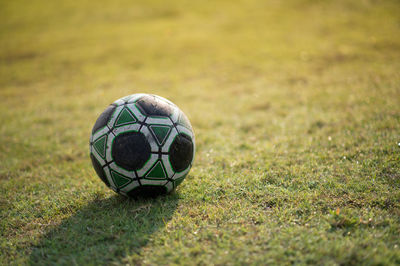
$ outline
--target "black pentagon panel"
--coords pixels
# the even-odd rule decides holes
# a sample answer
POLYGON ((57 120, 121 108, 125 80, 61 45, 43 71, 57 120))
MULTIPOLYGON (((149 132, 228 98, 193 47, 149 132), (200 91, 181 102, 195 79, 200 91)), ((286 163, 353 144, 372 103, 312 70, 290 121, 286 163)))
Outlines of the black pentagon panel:
POLYGON ((127 132, 119 135, 115 137, 113 141, 112 148, 112 156, 116 164, 125 169, 130 170, 137 170, 143 167, 151 155, 151 148, 146 138, 142 133, 138 132, 127 132))
POLYGON ((169 152, 169 156, 172 168, 173 168, 175 172, 180 172, 184 170, 189 166, 192 161, 193 157, 193 149, 194 151, 193 143, 190 137, 184 134, 178 134, 175 138, 170 147, 169 152))
POLYGON ((144 115, 151 116, 169 116, 171 115, 173 110, 171 106, 169 104, 162 100, 150 95, 146 95, 141 98, 136 102, 136 106, 142 111, 144 115))
POLYGON ((104 183, 109 187, 110 185, 102 167, 98 161, 97 160, 91 152, 90 156, 92 163, 93 166, 97 174, 104 183))
POLYGON ((104 127, 108 122, 116 107, 115 105, 111 105, 106 108, 96 121, 94 127, 93 125, 92 134, 93 134, 98 130, 104 127))
POLYGON ((143 185, 145 186, 140 186, 135 188, 127 193, 129 197, 136 198, 141 198, 139 197, 146 198, 153 198, 167 193, 167 191, 166 187, 162 186, 148 185, 143 185))

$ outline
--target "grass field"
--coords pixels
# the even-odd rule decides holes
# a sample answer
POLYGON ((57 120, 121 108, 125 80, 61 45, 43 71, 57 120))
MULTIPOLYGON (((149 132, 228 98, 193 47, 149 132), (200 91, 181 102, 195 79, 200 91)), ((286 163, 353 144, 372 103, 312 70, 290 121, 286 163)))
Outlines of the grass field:
POLYGON ((181 1, 141 0, 133 1, 0 1, 0 264, 70 264, 192 264, 211 265, 270 264, 381 265, 400 264, 400 5, 398 1, 305 0, 181 1), (123 96, 140 92, 158 94, 175 102, 190 118, 196 134, 197 153, 194 166, 183 184, 172 194, 154 199, 129 200, 112 192, 98 178, 90 163, 88 145, 91 128, 97 117, 109 103, 123 96))

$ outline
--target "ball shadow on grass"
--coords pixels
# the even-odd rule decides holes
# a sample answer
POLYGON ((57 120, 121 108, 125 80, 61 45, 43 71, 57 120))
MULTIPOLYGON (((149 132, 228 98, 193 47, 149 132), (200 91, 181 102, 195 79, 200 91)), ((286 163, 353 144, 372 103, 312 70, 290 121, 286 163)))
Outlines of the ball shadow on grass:
POLYGON ((128 256, 134 260, 140 258, 139 254, 142 248, 153 234, 165 227, 167 221, 171 219, 178 205, 178 197, 176 193, 155 198, 144 197, 133 199, 129 199, 119 195, 115 195, 105 199, 94 200, 45 234, 40 241, 33 249, 28 262, 33 265, 54 264, 63 264, 67 265, 80 264, 108 264, 119 261, 128 256))

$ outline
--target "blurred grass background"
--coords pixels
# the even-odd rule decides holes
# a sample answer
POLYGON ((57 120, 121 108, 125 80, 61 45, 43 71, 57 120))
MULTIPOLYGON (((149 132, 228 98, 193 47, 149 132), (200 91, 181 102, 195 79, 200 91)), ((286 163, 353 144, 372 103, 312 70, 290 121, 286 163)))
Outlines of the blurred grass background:
POLYGON ((400 264, 400 159, 399 155, 400 105, 400 4, 397 0, 331 1, 291 0, 202 1, 0 1, 0 264, 127 264, 265 264, 400 264), (91 129, 97 117, 108 104, 123 96, 139 92, 158 94, 175 102, 190 118, 196 134, 197 151, 195 164, 190 175, 174 194, 154 200, 131 201, 115 195, 101 183, 91 166, 88 154, 88 141, 91 129))

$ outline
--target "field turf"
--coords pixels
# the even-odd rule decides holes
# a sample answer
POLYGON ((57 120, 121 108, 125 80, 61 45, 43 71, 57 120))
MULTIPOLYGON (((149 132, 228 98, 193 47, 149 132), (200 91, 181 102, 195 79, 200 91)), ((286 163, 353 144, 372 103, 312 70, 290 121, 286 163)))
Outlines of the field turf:
POLYGON ((126 1, 13 1, 0 1, 0 265, 16 264, 99 265, 147 265, 174 264, 225 265, 260 264, 388 265, 400 263, 400 3, 396 0, 339 0, 313 1, 309 0, 175 1, 148 0, 126 1), (174 193, 155 199, 129 200, 110 191, 96 175, 90 163, 88 147, 91 128, 97 117, 109 103, 123 96, 140 92, 158 94, 175 102, 190 118, 196 134, 197 152, 194 166, 188 177, 174 193))

